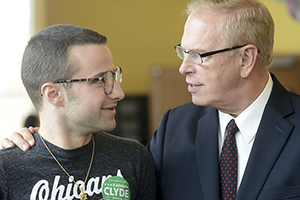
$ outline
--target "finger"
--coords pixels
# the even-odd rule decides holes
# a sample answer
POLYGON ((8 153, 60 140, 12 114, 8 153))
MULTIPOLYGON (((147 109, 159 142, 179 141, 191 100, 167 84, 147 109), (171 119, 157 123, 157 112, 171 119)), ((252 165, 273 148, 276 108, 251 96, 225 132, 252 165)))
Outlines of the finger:
POLYGON ((33 147, 35 144, 35 140, 33 136, 33 134, 37 132, 38 128, 29 127, 28 129, 26 128, 22 128, 19 132, 19 133, 23 138, 23 139, 27 141, 27 143, 31 146, 29 147, 33 147))
POLYGON ((6 148, 14 146, 14 143, 12 142, 7 138, 3 138, 1 141, 1 146, 2 148, 6 148))
POLYGON ((39 129, 39 127, 33 127, 31 126, 28 128, 29 130, 32 134, 36 133, 39 129))
POLYGON ((11 141, 20 148, 24 151, 26 151, 30 148, 30 144, 24 139, 22 135, 20 135, 20 133, 15 132, 11 134, 11 141))

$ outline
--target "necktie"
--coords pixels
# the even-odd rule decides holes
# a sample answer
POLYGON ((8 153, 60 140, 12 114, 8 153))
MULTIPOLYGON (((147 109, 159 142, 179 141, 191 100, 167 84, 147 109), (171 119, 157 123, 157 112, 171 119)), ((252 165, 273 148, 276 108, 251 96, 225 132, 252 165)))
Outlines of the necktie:
POLYGON ((235 135, 238 131, 238 128, 235 123, 234 119, 232 119, 228 124, 226 128, 227 132, 227 135, 224 141, 221 153, 220 160, 220 172, 221 194, 221 199, 224 200, 234 200, 236 195, 237 185, 237 168, 238 166, 236 141, 235 140, 235 135))

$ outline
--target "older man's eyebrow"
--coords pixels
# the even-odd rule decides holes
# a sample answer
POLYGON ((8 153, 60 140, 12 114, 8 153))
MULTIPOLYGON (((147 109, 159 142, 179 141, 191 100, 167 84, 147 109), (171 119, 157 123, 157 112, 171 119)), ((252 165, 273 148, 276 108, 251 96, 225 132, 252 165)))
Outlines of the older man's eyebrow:
POLYGON ((181 44, 178 45, 186 51, 194 51, 200 53, 204 53, 207 52, 203 50, 198 48, 194 49, 187 49, 182 46, 181 45, 181 44))

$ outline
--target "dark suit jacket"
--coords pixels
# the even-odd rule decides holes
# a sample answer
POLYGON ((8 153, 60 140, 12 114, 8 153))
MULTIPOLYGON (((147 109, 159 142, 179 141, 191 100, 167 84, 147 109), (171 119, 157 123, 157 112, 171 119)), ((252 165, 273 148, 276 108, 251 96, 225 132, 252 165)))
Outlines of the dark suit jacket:
MULTIPOLYGON (((218 113, 215 108, 198 106, 189 103, 170 110, 165 113, 157 130, 154 134, 152 139, 147 146, 152 155, 155 167, 158 187, 158 193, 161 188, 162 198, 166 200, 220 200, 219 187, 219 160, 218 137, 218 113)), ((278 82, 274 75, 271 76, 274 82, 272 91, 261 120, 240 187, 237 194, 236 200, 251 200, 300 199, 300 96, 289 92, 278 82)))

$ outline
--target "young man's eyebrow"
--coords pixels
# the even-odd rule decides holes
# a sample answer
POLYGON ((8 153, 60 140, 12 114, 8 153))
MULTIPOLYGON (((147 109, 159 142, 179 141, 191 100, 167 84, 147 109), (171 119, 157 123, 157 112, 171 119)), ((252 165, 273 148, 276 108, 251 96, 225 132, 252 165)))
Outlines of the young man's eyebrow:
POLYGON ((101 77, 106 74, 109 70, 108 71, 102 72, 99 73, 94 75, 93 78, 100 77, 101 77))

